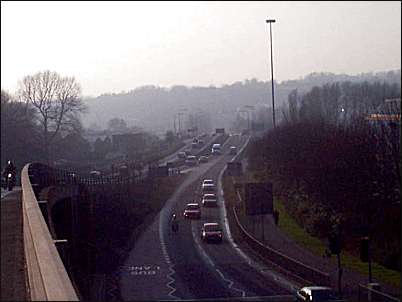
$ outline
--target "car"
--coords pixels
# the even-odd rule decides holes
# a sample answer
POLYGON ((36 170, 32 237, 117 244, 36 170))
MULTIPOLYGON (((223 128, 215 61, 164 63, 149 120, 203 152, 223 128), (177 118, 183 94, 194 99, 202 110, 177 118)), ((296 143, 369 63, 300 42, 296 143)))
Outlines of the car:
POLYGON ((199 163, 204 163, 208 162, 208 156, 202 155, 204 156, 200 156, 199 159, 199 163))
POLYGON ((188 203, 183 213, 183 215, 185 218, 192 219, 200 219, 201 217, 201 211, 199 203, 188 203))
POLYGON ((201 237, 203 241, 208 242, 214 241, 215 242, 222 242, 223 240, 223 233, 219 223, 215 222, 210 222, 208 223, 204 223, 201 230, 201 237))
POLYGON ((217 198, 215 194, 213 193, 208 193, 203 195, 202 202, 201 202, 204 207, 216 207, 217 205, 217 198))
POLYGON ((91 170, 93 171, 89 171, 91 172, 89 173, 91 177, 97 177, 101 176, 101 172, 96 170, 91 170))
POLYGON ((210 193, 214 193, 216 192, 216 188, 215 184, 203 184, 202 187, 202 193, 205 194, 210 193))
POLYGON ((213 179, 204 179, 202 184, 204 185, 205 184, 214 184, 214 183, 213 179))
POLYGON ((181 153, 180 151, 177 155, 179 159, 186 159, 186 154, 183 150, 181 153))
POLYGON ((190 155, 189 157, 188 155, 185 161, 185 164, 188 166, 193 166, 197 165, 197 160, 196 156, 190 155))
POLYGON ((237 147, 235 146, 231 146, 230 149, 230 155, 236 155, 237 153, 237 147))
POLYGON ((211 152, 211 154, 216 155, 220 155, 221 153, 221 144, 213 144, 211 152))
POLYGON ((334 301, 342 301, 335 291, 332 288, 323 286, 307 286, 309 287, 304 287, 297 291, 296 294, 296 300, 299 301, 310 301, 314 302, 329 301, 327 302, 334 301))
POLYGON ((213 179, 204 179, 202 183, 202 187, 201 185, 202 189, 205 185, 214 185, 214 183, 213 179))
POLYGON ((200 139, 199 141, 198 139, 198 147, 200 147, 204 145, 204 141, 200 139))
POLYGON ((174 167, 175 166, 175 162, 169 161, 167 162, 166 163, 166 167, 169 169, 174 167))

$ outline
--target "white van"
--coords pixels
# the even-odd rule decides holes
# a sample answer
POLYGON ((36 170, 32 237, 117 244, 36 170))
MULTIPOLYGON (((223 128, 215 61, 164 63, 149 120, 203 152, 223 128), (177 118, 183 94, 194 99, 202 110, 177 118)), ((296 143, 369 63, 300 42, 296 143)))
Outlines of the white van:
POLYGON ((213 155, 217 155, 221 154, 221 144, 213 144, 211 152, 213 155))

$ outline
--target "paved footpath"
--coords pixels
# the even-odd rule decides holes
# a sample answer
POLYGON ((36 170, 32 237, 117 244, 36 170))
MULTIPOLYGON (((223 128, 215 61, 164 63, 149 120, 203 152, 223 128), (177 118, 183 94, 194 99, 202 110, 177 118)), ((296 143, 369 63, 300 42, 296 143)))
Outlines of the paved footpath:
MULTIPOLYGON (((332 255, 333 260, 314 254, 308 250, 299 245, 291 239, 275 225, 272 215, 267 215, 264 222, 264 237, 265 239, 264 244, 284 254, 305 264, 330 274, 333 288, 337 289, 337 284, 338 272, 336 260, 336 256, 332 255)), ((342 277, 342 289, 345 295, 349 296, 357 296, 358 284, 367 285, 369 277, 345 268, 342 277)), ((241 220, 246 228, 252 234, 254 233, 256 238, 260 240, 263 238, 261 223, 259 220, 254 227, 250 220, 246 218, 241 220)), ((400 294, 400 288, 396 288, 379 281, 373 276, 373 282, 377 282, 381 284, 382 290, 397 298, 400 294)))
POLYGON ((1 301, 22 301, 27 300, 27 296, 25 282, 26 278, 24 266, 23 234, 22 213, 22 192, 20 187, 15 187, 13 191, 9 192, 1 192, 1 278, 1 301))

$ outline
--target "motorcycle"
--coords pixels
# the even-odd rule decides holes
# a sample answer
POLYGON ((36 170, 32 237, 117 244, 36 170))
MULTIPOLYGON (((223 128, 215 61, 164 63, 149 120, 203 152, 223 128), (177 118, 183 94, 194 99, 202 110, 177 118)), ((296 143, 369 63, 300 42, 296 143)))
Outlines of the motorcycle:
POLYGON ((7 187, 9 191, 13 191, 12 190, 15 185, 15 178, 12 173, 8 173, 6 183, 7 183, 7 187))

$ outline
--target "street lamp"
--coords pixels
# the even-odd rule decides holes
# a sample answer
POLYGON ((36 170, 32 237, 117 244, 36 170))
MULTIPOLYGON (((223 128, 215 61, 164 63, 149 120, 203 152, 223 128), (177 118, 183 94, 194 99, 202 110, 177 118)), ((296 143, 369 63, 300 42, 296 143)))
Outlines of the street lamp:
POLYGON ((272 92, 272 101, 273 119, 273 124, 274 128, 276 128, 275 115, 274 96, 274 89, 273 70, 273 62, 272 43, 272 31, 271 24, 276 22, 275 19, 268 19, 267 18, 266 23, 269 23, 270 27, 270 38, 271 62, 271 74, 272 92))

